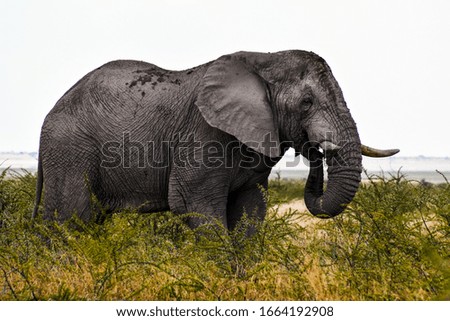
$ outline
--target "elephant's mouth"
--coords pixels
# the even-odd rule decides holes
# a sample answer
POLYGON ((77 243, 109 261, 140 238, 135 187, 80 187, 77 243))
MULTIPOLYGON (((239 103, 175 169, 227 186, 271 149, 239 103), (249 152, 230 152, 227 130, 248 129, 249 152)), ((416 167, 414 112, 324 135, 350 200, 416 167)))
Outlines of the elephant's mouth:
POLYGON ((342 147, 330 141, 325 140, 321 142, 320 141, 319 146, 326 157, 336 154, 342 147))
POLYGON ((318 150, 319 153, 327 158, 330 158, 337 154, 343 147, 329 140, 324 139, 320 141, 311 141, 308 136, 305 130, 302 134, 302 139, 300 139, 300 144, 294 144, 293 146, 295 150, 295 156, 303 155, 305 157, 309 160, 311 151, 313 149, 315 154, 318 150))

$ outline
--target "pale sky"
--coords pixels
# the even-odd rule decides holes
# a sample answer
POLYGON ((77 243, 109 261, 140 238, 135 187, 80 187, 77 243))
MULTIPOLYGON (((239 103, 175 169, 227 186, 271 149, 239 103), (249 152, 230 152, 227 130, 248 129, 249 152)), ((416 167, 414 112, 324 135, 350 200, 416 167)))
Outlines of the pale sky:
POLYGON ((185 69, 207 62, 225 54, 242 50, 268 52, 295 49, 312 50, 327 60, 344 93, 345 98, 355 120, 363 143, 380 148, 401 148, 401 156, 450 156, 449 132, 450 116, 450 1, 291 1, 283 0, 263 1, 228 0, 130 1, 48 1, 0 0, 0 151, 37 151, 41 126, 45 116, 67 89, 88 72, 109 61, 119 59, 145 60, 167 69, 185 69))

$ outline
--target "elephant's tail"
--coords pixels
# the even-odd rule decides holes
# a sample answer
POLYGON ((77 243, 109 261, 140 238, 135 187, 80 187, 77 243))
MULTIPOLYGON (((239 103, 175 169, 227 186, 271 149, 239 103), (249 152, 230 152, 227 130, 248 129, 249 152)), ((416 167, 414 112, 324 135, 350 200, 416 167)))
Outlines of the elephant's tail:
POLYGON ((32 215, 32 218, 35 218, 37 215, 42 193, 43 185, 43 175, 42 164, 41 153, 39 153, 38 158, 37 178, 36 189, 36 195, 35 204, 32 215))

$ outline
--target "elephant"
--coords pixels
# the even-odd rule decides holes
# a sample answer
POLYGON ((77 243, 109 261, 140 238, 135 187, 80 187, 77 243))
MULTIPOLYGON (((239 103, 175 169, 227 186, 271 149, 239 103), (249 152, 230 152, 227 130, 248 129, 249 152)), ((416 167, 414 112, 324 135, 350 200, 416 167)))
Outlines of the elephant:
POLYGON ((135 208, 144 213, 170 210, 176 214, 199 212, 206 218, 190 217, 187 223, 192 229, 214 218, 232 231, 245 213, 259 220, 264 220, 267 205, 261 188, 267 188, 270 171, 290 147, 310 161, 310 168, 304 195, 306 206, 313 215, 322 218, 334 217, 343 211, 353 198, 360 184, 362 168, 362 155, 377 157, 391 156, 399 150, 378 150, 361 144, 356 125, 345 102, 343 94, 326 61, 315 53, 301 50, 288 50, 274 53, 236 52, 188 70, 171 71, 143 61, 120 60, 109 62, 87 74, 63 95, 45 118, 41 132, 38 165, 36 202, 33 217, 37 215, 42 193, 45 186, 43 217, 61 222, 67 221, 74 213, 84 221, 93 220, 99 205, 106 214, 126 208, 135 208), (328 181, 324 192, 323 161, 328 165, 328 181))

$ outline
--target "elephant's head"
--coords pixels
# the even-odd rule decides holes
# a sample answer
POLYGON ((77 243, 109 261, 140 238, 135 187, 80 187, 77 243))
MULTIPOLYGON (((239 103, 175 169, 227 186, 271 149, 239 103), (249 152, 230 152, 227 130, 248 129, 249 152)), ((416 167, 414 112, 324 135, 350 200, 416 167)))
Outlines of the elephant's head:
POLYGON ((196 103, 203 116, 210 125, 233 135, 242 142, 257 151, 272 158, 280 157, 289 146, 310 160, 310 170, 305 191, 305 202, 311 213, 320 217, 332 217, 340 213, 356 194, 361 178, 361 162, 363 153, 372 156, 387 156, 395 154, 398 150, 380 151, 361 145, 356 125, 346 105, 342 92, 329 67, 325 61, 314 53, 301 51, 286 51, 275 53, 262 53, 240 52, 222 57, 210 64, 201 82, 196 103), (322 160, 324 155, 328 166, 328 182, 326 192, 323 191, 323 169, 322 160))

